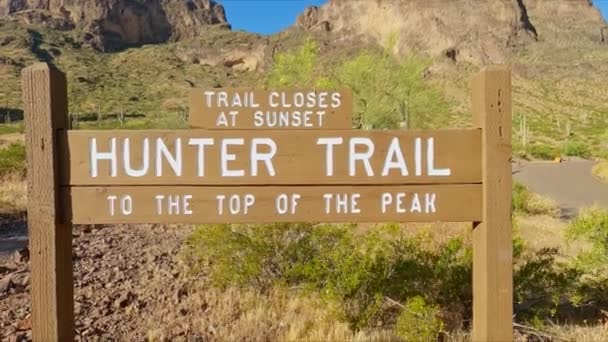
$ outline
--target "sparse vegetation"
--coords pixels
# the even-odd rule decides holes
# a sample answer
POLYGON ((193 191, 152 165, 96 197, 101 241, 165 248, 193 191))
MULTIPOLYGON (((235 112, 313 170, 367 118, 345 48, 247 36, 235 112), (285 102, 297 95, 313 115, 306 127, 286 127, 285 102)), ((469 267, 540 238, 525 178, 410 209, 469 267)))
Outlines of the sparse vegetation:
POLYGON ((590 150, 586 143, 580 140, 569 140, 564 144, 563 151, 566 156, 572 156, 584 158, 588 158, 591 154, 590 150))
POLYGON ((25 148, 23 144, 18 143, 14 143, 4 148, 0 149, 0 177, 4 177, 8 176, 12 174, 23 175, 25 174, 25 148))
POLYGON ((0 124, 0 135, 16 133, 23 133, 24 131, 23 123, 21 122, 16 122, 18 123, 0 124))
POLYGON ((0 187, 0 215, 11 215, 24 213, 27 208, 27 194, 26 183, 22 177, 17 175, 5 175, 0 177, 0 182, 3 184, 0 187))
POLYGON ((523 184, 515 182, 513 186, 512 203, 513 212, 530 215, 548 215, 554 217, 558 215, 560 211, 556 202, 551 199, 532 192, 525 186, 523 184))
POLYGON ((546 160, 552 160, 557 157, 560 157, 561 151, 557 147, 542 143, 538 143, 530 146, 528 150, 530 156, 537 159, 546 160))
POLYGON ((398 317, 395 326, 395 330, 398 336, 407 341, 413 341, 417 340, 426 341, 431 341, 436 340, 443 328, 443 323, 439 318, 439 308, 435 306, 429 306, 421 296, 416 296, 409 299, 403 308, 402 312, 398 317))
MULTIPOLYGON (((317 293, 329 307, 333 319, 347 323, 354 330, 366 330, 378 327, 393 329, 396 334, 406 339, 414 335, 424 333, 431 337, 443 330, 453 331, 466 326, 470 319, 472 258, 468 238, 455 236, 443 242, 438 242, 432 234, 406 234, 401 226, 388 224, 377 225, 365 233, 355 226, 341 226, 321 224, 272 224, 268 225, 216 225, 199 227, 187 242, 183 257, 195 272, 209 275, 215 286, 222 288, 237 286, 246 290, 257 290, 267 294, 277 288, 297 288, 311 295, 317 293)), ((542 329, 547 321, 556 322, 602 318, 582 306, 595 301, 603 302, 601 282, 588 281, 585 271, 565 261, 558 248, 531 249, 520 237, 514 239, 514 283, 516 316, 519 321, 542 329)))
POLYGON ((602 161, 593 167, 592 171, 595 176, 601 181, 605 183, 608 183, 608 161, 602 161))
MULTIPOLYGON (((405 235, 403 225, 379 224, 369 231, 356 225, 301 224, 217 225, 198 227, 184 247, 184 257, 194 274, 209 278, 211 285, 201 279, 200 300, 195 310, 206 310, 198 323, 201 329, 224 327, 213 335, 219 339, 304 340, 390 340, 435 339, 444 329, 457 336, 468 329, 471 317, 471 248, 467 233, 438 242, 432 234, 405 235)), ((177 50, 193 41, 144 47, 105 55, 73 44, 68 33, 38 28, 33 31, 5 23, 0 36, 16 36, 2 53, 24 66, 39 59, 37 55, 52 47, 61 52, 52 58, 69 75, 70 113, 77 118, 77 128, 113 129, 186 128, 186 94, 191 85, 205 86, 251 85, 263 78, 271 86, 351 87, 355 93, 354 127, 361 128, 423 128, 467 125, 468 109, 453 110, 452 102, 466 103, 455 94, 443 95, 443 89, 465 88, 464 81, 441 79, 453 76, 428 72, 432 62, 418 55, 399 58, 386 51, 370 48, 348 56, 337 53, 325 65, 316 42, 310 38, 293 51, 279 51, 269 73, 241 72, 222 67, 214 68, 184 61, 176 56, 177 50), (31 45, 33 34, 38 38, 35 46, 31 45)), ((515 319, 561 336, 578 340, 605 340, 608 336, 604 325, 593 330, 577 322, 593 325, 605 319, 600 310, 606 307, 606 263, 608 259, 608 213, 597 208, 585 212, 567 228, 569 241, 583 241, 593 247, 579 254, 573 263, 560 248, 532 248, 518 236, 514 241, 515 319), (559 326, 566 321, 571 327, 559 326)), ((602 153, 608 120, 603 109, 606 95, 588 96, 587 88, 606 89, 605 80, 587 81, 567 78, 559 82, 527 76, 515 78, 514 111, 528 113, 532 144, 520 150, 536 159, 551 159, 561 154, 586 158, 602 153)), ((24 146, 15 142, 0 150, 0 176, 5 177, 0 192, 0 210, 21 211, 25 208, 24 146)), ((514 184, 513 208, 518 219, 525 220, 538 215, 559 217, 559 210, 553 201, 533 193, 521 184, 514 184)), ((0 86, 7 107, 20 107, 19 68, 2 68, 4 82, 0 86)), ((20 122, 0 125, 0 134, 23 132, 20 122)), ((459 64, 453 72, 468 82, 471 66, 459 64)), ((524 65, 545 58, 532 52, 518 62, 524 65)), ((606 162, 594 169, 597 177, 608 179, 606 162)), ((165 338, 161 328, 150 331, 150 340, 165 338)), ((221 39, 224 33, 210 32, 210 39, 221 39)), ((166 325, 181 324, 177 318, 166 325)))
POLYGON ((591 248, 581 252, 577 258, 579 267, 591 272, 605 275, 608 270, 606 266, 608 263, 608 210, 597 207, 593 208, 589 208, 581 212, 581 215, 572 222, 567 231, 567 236, 569 241, 584 240, 591 242, 591 248))

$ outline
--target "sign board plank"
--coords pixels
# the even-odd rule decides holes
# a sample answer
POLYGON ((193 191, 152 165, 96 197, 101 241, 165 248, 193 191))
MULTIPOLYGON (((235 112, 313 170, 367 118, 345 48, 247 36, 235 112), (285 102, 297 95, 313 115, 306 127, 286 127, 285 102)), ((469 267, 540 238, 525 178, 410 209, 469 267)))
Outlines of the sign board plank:
POLYGON ((394 222, 473 221, 481 219, 481 185, 472 185, 360 186, 303 186, 279 187, 269 186, 247 187, 224 187, 206 186, 184 187, 151 186, 147 187, 70 187, 71 201, 79 205, 72 207, 72 221, 77 224, 151 223, 235 223, 292 222, 394 222))
POLYGON ((64 160, 62 179, 62 185, 265 185, 394 184, 438 184, 481 183, 481 130, 475 129, 429 131, 297 131, 214 131, 194 130, 172 131, 153 130, 149 131, 65 131, 59 136, 64 160))
POLYGON ((192 89, 190 95, 190 111, 189 115, 190 127, 195 128, 218 129, 352 129, 353 94, 349 89, 335 90, 264 90, 249 88, 222 88, 220 89, 192 89))

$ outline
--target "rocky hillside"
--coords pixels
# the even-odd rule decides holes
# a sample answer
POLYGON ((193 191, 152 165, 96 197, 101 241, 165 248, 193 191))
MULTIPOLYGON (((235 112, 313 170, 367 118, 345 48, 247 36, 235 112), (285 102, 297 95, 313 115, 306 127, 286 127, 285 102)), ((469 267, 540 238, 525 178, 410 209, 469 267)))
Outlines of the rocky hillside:
POLYGON ((221 24, 228 27, 223 7, 211 0, 53 0, 49 1, 29 0, 0 0, 0 17, 28 24, 43 24, 53 29, 64 30, 78 29, 83 32, 83 41, 97 49, 104 51, 115 51, 126 47, 154 43, 159 43, 193 37, 201 34, 211 25, 221 24))
POLYGON ((481 66, 492 63, 505 63, 511 65, 514 75, 514 111, 515 143, 522 142, 519 124, 525 119, 529 127, 528 141, 556 146, 567 139, 581 139, 602 149, 608 148, 608 81, 604 76, 608 71, 608 27, 592 0, 499 0, 487 1, 465 0, 441 1, 386 0, 368 1, 331 0, 321 7, 310 7, 298 18, 294 31, 302 30, 332 44, 355 45, 365 43, 391 48, 396 56, 425 55, 434 60, 428 74, 429 78, 441 84, 446 94, 460 104, 463 114, 469 109, 469 82, 471 77, 481 66))
POLYGON ((310 7, 298 18, 297 26, 310 32, 324 32, 342 37, 351 37, 367 40, 386 45, 393 39, 395 53, 426 53, 433 57, 445 57, 453 61, 469 62, 477 65, 508 62, 514 53, 541 40, 549 41, 554 44, 563 44, 564 40, 575 39, 600 44, 608 37, 604 37, 603 30, 606 24, 590 0, 498 0, 490 1, 462 0, 445 1, 437 0, 424 1, 398 0, 360 1, 332 0, 322 7, 310 7))
MULTIPOLYGON (((187 111, 186 95, 191 86, 252 86, 263 82, 276 54, 299 47, 306 37, 313 36, 319 48, 316 72, 323 73, 363 51, 390 48, 398 59, 412 54, 428 57, 432 62, 425 74, 425 80, 439 86, 456 111, 463 114, 453 126, 465 126, 470 123, 469 83, 472 76, 483 65, 491 63, 510 63, 514 76, 514 113, 515 141, 519 143, 520 125, 524 118, 529 128, 528 141, 555 146, 572 137, 585 140, 598 151, 608 147, 608 78, 608 27, 591 0, 427 0, 330 0, 324 6, 308 8, 291 28, 273 36, 262 36, 250 33, 231 31, 222 6, 211 0, 0 0, 0 102, 0 106, 11 110, 20 108, 20 69, 36 61, 51 61, 67 72, 70 89, 70 112, 84 118, 107 117, 123 112, 134 117, 146 116, 166 120, 170 127, 186 124, 184 120, 175 120, 187 111)), ((141 128, 132 122, 125 127, 141 128)))

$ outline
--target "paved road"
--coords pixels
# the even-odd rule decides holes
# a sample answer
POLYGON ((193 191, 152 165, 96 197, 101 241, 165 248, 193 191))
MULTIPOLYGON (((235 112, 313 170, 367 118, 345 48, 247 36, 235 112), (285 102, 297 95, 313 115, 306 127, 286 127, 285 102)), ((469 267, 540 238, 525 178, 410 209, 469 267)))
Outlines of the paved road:
POLYGON ((534 192, 553 198, 564 209, 564 214, 569 216, 576 215, 580 208, 590 206, 596 204, 608 209, 608 185, 601 182, 590 173, 595 162, 583 160, 581 161, 576 160, 562 163, 544 162, 534 162, 518 164, 514 164, 513 169, 513 175, 516 180, 526 185, 534 192))

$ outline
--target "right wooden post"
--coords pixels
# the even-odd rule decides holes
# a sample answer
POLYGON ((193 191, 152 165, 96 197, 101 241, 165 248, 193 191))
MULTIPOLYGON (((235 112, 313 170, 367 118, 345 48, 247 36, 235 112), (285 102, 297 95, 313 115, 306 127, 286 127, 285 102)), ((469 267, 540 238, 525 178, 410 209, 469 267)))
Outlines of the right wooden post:
POLYGON ((474 126, 482 129, 482 169, 483 195, 482 222, 475 222, 473 228, 473 323, 472 340, 477 341, 513 341, 512 317, 513 313, 513 295, 511 201, 512 182, 511 163, 511 72, 507 66, 488 66, 478 73, 472 83, 472 101, 474 126))

